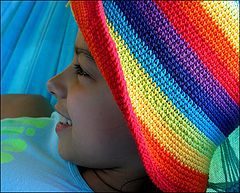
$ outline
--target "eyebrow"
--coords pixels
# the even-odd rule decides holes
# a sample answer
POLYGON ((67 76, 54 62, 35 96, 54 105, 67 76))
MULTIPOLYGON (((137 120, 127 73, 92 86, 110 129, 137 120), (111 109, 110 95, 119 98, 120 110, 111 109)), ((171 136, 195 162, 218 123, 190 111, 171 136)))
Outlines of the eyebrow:
POLYGON ((78 47, 75 45, 74 47, 74 51, 77 55, 78 57, 82 52, 84 54, 90 59, 95 62, 93 57, 89 51, 78 47))

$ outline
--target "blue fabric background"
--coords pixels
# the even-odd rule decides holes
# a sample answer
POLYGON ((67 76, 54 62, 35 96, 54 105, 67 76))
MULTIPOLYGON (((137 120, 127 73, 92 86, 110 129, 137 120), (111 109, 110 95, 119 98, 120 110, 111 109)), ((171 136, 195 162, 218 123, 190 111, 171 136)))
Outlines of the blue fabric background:
POLYGON ((47 81, 51 78, 65 69, 72 62, 74 45, 78 29, 78 26, 72 14, 70 6, 65 7, 68 1, 1 1, 1 95, 6 94, 39 94, 47 98, 54 108, 56 102, 56 98, 49 94, 47 88, 47 81))

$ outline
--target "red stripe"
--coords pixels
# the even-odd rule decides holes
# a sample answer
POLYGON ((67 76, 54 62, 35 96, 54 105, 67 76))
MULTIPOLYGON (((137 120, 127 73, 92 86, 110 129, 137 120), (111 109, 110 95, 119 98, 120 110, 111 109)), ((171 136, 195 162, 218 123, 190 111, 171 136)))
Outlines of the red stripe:
MULTIPOLYGON (((129 129, 135 140, 142 160, 147 172, 150 176, 151 180, 163 191, 173 191, 184 190, 188 191, 188 187, 184 186, 185 185, 173 182, 167 177, 168 168, 164 167, 163 172, 155 165, 150 156, 142 133, 135 114, 134 115, 133 109, 130 98, 128 93, 126 84, 117 51, 116 46, 109 33, 106 23, 105 14, 103 8, 102 2, 98 1, 71 1, 71 7, 74 13, 77 22, 93 56, 95 61, 109 86, 114 97, 127 122, 129 129), (175 187, 176 184, 179 187, 175 187)), ((170 156, 167 152, 162 152, 168 154, 163 161, 167 162, 171 161, 170 156)), ((197 190, 200 189, 204 191, 206 190, 201 187, 196 187, 197 190)))
POLYGON ((203 38, 199 31, 193 24, 179 5, 179 1, 154 1, 159 5, 159 9, 161 9, 166 16, 171 22, 171 23, 177 30, 179 35, 180 33, 185 40, 185 41, 189 43, 189 47, 192 47, 200 57, 200 58, 205 65, 204 68, 208 68, 212 74, 227 91, 234 101, 239 105, 239 79, 230 71, 227 68, 222 61, 218 58, 218 55, 214 52, 205 38, 203 38))
MULTIPOLYGON (((161 142, 160 142, 156 139, 153 137, 153 133, 150 132, 148 126, 142 122, 140 119, 139 122, 141 124, 142 132, 145 138, 147 146, 147 148, 149 151, 153 161, 158 169, 159 173, 164 173, 160 171, 164 171, 164 172, 168 178, 167 182, 173 187, 177 188, 177 192, 178 191, 199 192, 207 189, 208 179, 208 175, 200 173, 200 172, 192 169, 179 161, 169 152, 164 149, 164 145, 163 144, 161 148, 161 142)), ((187 155, 182 155, 186 159, 191 158, 191 156, 186 154, 187 155)), ((174 144, 174 141, 169 142, 174 144)))

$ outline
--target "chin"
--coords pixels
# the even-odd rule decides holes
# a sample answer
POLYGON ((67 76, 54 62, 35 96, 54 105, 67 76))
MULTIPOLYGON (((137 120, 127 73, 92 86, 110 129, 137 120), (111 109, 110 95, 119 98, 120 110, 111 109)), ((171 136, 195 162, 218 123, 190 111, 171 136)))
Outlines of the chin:
POLYGON ((70 161, 72 157, 73 153, 72 154, 71 139, 71 132, 68 131, 68 132, 63 131, 63 132, 58 135, 58 153, 62 159, 67 160, 65 161, 70 161))
POLYGON ((58 153, 61 158, 67 161, 70 161, 70 153, 66 151, 66 150, 62 144, 61 144, 59 140, 58 145, 58 153))

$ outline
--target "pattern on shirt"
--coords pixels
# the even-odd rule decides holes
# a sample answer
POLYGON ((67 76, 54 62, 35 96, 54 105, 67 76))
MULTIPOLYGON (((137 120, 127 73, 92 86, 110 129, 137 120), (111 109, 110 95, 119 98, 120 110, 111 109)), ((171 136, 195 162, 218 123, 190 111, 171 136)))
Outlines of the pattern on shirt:
POLYGON ((23 117, 19 117, 21 118, 17 118, 7 119, 1 120, 1 136, 7 138, 9 139, 7 139, 1 140, 1 164, 6 163, 8 163, 14 160, 14 156, 10 153, 15 152, 20 152, 24 151, 27 147, 27 142, 20 138, 25 135, 29 137, 30 137, 34 136, 36 129, 45 127, 51 122, 45 118, 37 118, 23 117), (23 126, 19 126, 19 124, 24 124, 23 126))

